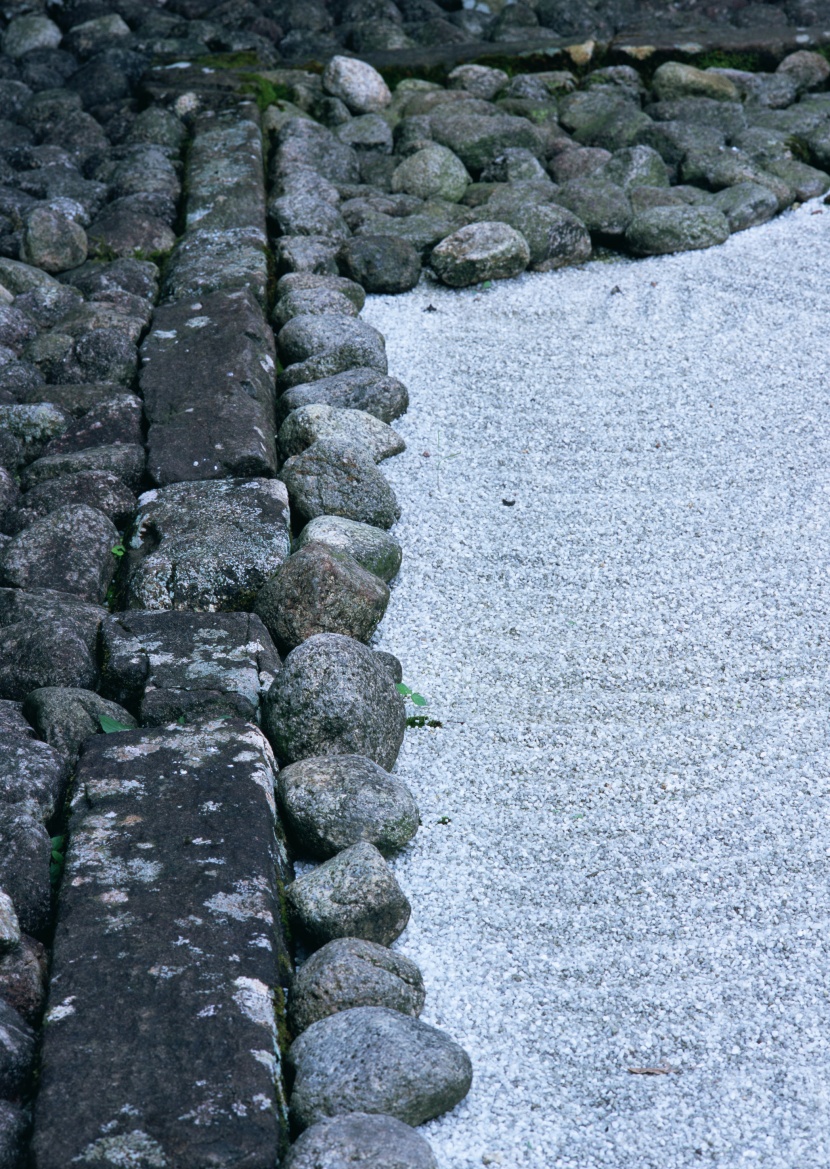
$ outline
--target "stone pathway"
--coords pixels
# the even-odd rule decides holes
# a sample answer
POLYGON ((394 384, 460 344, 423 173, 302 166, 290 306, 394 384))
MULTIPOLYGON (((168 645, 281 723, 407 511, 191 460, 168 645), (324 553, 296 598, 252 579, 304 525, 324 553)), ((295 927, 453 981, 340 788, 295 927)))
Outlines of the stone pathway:
POLYGON ((414 910, 400 945, 422 968, 428 990, 423 1019, 451 1029, 474 1059, 474 1089, 453 1113, 424 1127, 443 1169, 489 1165, 545 1167, 823 1166, 830 1156, 830 1116, 825 1088, 828 1057, 827 733, 828 373, 826 281, 830 210, 817 201, 708 252, 542 274, 458 294, 425 284, 404 298, 370 298, 362 316, 386 335, 391 367, 408 381, 412 405, 399 426, 409 449, 387 469, 403 510, 398 530, 406 553, 379 641, 403 659, 405 681, 426 695, 441 728, 409 731, 397 770, 420 801, 423 827, 394 868, 414 910))

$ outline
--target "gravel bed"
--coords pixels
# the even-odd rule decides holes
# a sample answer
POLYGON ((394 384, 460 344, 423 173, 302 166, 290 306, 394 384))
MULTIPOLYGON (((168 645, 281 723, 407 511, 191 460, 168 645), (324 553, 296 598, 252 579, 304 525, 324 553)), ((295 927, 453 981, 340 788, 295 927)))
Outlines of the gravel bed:
POLYGON ((398 425, 409 449, 384 467, 403 509, 397 532, 406 554, 377 643, 403 659, 404 681, 425 695, 441 728, 410 729, 396 770, 419 801, 424 826, 392 867, 413 906, 412 922, 395 946, 420 965, 428 990, 423 1020, 447 1029, 472 1055, 475 1079, 468 1100, 423 1128, 443 1169, 481 1165, 544 1167, 826 1166, 830 1157, 827 855, 830 851, 827 715, 828 418, 827 275, 830 209, 815 201, 706 252, 584 266, 457 292, 424 282, 404 297, 370 297, 362 318, 385 334, 391 372, 408 382, 412 405, 398 425))

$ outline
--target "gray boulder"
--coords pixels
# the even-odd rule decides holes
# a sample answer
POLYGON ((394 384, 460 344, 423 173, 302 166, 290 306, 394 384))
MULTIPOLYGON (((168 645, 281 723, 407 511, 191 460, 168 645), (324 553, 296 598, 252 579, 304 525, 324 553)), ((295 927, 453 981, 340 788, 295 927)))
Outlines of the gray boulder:
POLYGON ((21 934, 19 922, 12 900, 4 890, 0 889, 0 955, 5 955, 19 946, 21 938, 21 934))
POLYGON ((324 515, 315 518, 306 525, 294 543, 294 551, 298 550, 311 543, 318 542, 340 551, 348 552, 361 566, 387 582, 391 581, 399 570, 402 558, 402 550, 398 541, 388 532, 380 528, 350 520, 344 517, 324 515))
POLYGON ((582 221, 569 210, 551 203, 522 200, 518 206, 509 208, 491 207, 492 200, 481 209, 480 215, 484 219, 505 222, 521 234, 530 249, 530 269, 537 271, 549 271, 568 265, 582 263, 590 257, 592 248, 590 234, 582 221))
POLYGON ((306 759, 282 769, 279 774, 278 789, 289 833, 301 854, 317 859, 330 857, 361 840, 369 841, 385 855, 403 847, 416 833, 419 822, 418 807, 409 789, 370 760, 359 755, 336 755, 306 759))
POLYGON ((425 261, 432 248, 449 234, 470 222, 472 218, 468 209, 457 204, 439 200, 423 204, 420 211, 403 216, 372 212, 365 215, 355 232, 355 236, 372 236, 395 237, 410 244, 425 261))
POLYGON ((53 479, 88 471, 111 474, 119 478, 130 491, 139 490, 144 477, 146 457, 144 447, 132 444, 115 444, 90 448, 80 451, 40 457, 28 466, 22 476, 22 485, 27 490, 53 479))
POLYGON ((747 116, 740 102, 725 102, 703 97, 689 97, 660 101, 648 107, 648 114, 656 122, 676 122, 687 123, 699 128, 706 127, 716 128, 729 138, 734 137, 745 129, 747 124, 747 116))
POLYGON ((17 807, 8 809, 0 820, 0 884, 12 898, 23 931, 28 934, 43 934, 51 924, 52 894, 51 890, 50 867, 52 847, 50 837, 39 816, 17 807))
POLYGON ((251 479, 179 483, 142 494, 133 534, 129 542, 126 591, 129 609, 172 609, 217 610, 245 608, 290 551, 288 499, 284 484, 276 480, 251 479))
POLYGON ((605 165, 613 156, 610 151, 596 147, 580 147, 572 144, 570 147, 559 152, 551 159, 548 165, 550 173, 556 183, 563 184, 573 179, 581 178, 603 169, 605 165))
POLYGON ((291 1147, 282 1163, 284 1169, 352 1169, 356 1164, 370 1166, 374 1169, 437 1169, 437 1163, 428 1142, 409 1126, 389 1116, 354 1113, 323 1119, 305 1130, 291 1147))
POLYGON ((372 942, 354 938, 334 939, 309 957, 294 976, 290 989, 288 1019, 290 1028, 295 1036, 319 1020, 344 1010, 362 1006, 382 1006, 416 1018, 421 1013, 425 999, 425 990, 422 976, 417 966, 405 956, 372 942))
POLYGON ((830 65, 823 55, 814 51, 800 50, 787 55, 780 63, 777 68, 778 73, 787 75, 795 80, 800 90, 805 91, 822 88, 830 77, 830 65))
POLYGON ((268 206, 268 214, 281 235, 291 236, 296 235, 321 237, 340 241, 349 235, 349 228, 336 207, 313 193, 292 193, 282 195, 270 202, 268 206))
POLYGON ((456 202, 462 198, 471 181, 471 176, 462 162, 450 149, 437 143, 432 143, 410 154, 400 164, 392 175, 391 188, 393 192, 409 194, 425 200, 435 198, 456 202))
POLYGON ((542 148, 542 139, 536 127, 527 119, 490 111, 486 113, 473 113, 464 108, 467 102, 455 107, 442 106, 431 116, 431 127, 434 140, 452 151, 472 175, 476 176, 491 162, 509 148, 524 148, 539 156, 542 148))
POLYGON ((330 95, 340 99, 355 114, 365 114, 378 111, 389 105, 392 99, 391 92, 380 74, 370 64, 348 57, 334 56, 329 61, 323 73, 322 82, 324 91, 330 95))
POLYGON ((336 289, 321 287, 288 292, 276 301, 272 319, 277 329, 281 329, 293 317, 306 314, 317 315, 337 315, 356 318, 360 310, 351 299, 336 289))
POLYGON ((67 594, 51 590, 0 589, 0 698, 21 700, 32 690, 42 686, 69 686, 93 688, 98 680, 96 645, 99 627, 106 610, 67 594))
POLYGON ((27 13, 16 17, 10 21, 3 36, 3 52, 13 59, 18 59, 37 49, 48 50, 58 48, 63 37, 59 26, 45 16, 37 13, 27 13))
POLYGON ((302 523, 321 515, 336 515, 385 528, 391 527, 401 514, 394 492, 375 464, 371 454, 366 448, 337 439, 320 438, 300 454, 288 459, 282 467, 281 474, 289 495, 293 512, 302 523))
POLYGON ((671 61, 660 65, 653 76, 652 86, 657 99, 661 101, 680 99, 688 97, 707 98, 718 101, 740 102, 740 93, 736 86, 718 71, 712 70, 702 70, 687 64, 671 61))
POLYGON ((824 194, 830 187, 830 174, 809 165, 795 158, 785 159, 770 160, 766 167, 768 172, 785 183, 792 190, 799 201, 806 201, 824 194))
MULTIPOLYGON (((11 951, 0 957, 0 997, 16 1009, 27 1022, 33 1025, 39 1021, 46 995, 46 978, 48 971, 48 957, 44 945, 27 935, 21 935, 20 943, 11 951)), ((0 1153, 0 1167, 5 1164, 0 1153)))
POLYGON ((382 619, 389 601, 389 590, 384 582, 358 564, 348 552, 338 551, 324 544, 310 543, 288 558, 258 593, 254 608, 282 653, 288 652, 311 636, 322 633, 339 633, 367 643, 382 619))
POLYGON ((406 723, 405 706, 388 671, 372 650, 356 640, 337 634, 319 634, 310 638, 290 653, 263 700, 262 725, 279 757, 287 763, 319 755, 359 754, 368 757, 388 771, 393 767, 403 741, 406 723))
POLYGON ((379 1007, 359 1007, 330 1016, 310 1026, 290 1047, 288 1059, 296 1074, 290 1105, 292 1122, 301 1130, 328 1116, 361 1111, 391 1115, 414 1127, 454 1107, 465 1097, 472 1083, 472 1067, 466 1052, 441 1031, 400 1013, 379 1007))
POLYGON ((19 1096, 31 1072, 35 1051, 35 1036, 33 1030, 12 1006, 0 999, 0 1098, 15 1098, 19 1096))
POLYGON ((273 246, 278 275, 298 273, 337 275, 336 253, 339 246, 339 241, 328 237, 316 236, 289 236, 278 239, 273 246))
POLYGON ((612 152, 632 144, 640 132, 651 123, 649 117, 640 110, 638 101, 616 88, 600 87, 573 93, 563 98, 559 107, 559 119, 563 127, 582 145, 603 148, 612 152))
POLYGON ((364 307, 365 293, 360 285, 344 277, 306 272, 294 272, 283 275, 277 282, 276 295, 278 301, 287 295, 318 290, 330 290, 341 294, 351 300, 358 312, 364 307))
POLYGON ((351 846, 286 886, 285 895, 289 909, 301 931, 316 947, 340 937, 355 937, 387 945, 400 936, 409 921, 411 907, 379 851, 368 842, 362 841, 351 846))
POLYGON ((281 458, 286 459, 301 452, 320 438, 332 438, 364 446, 369 450, 376 463, 406 450, 404 440, 393 429, 373 415, 363 410, 339 409, 319 403, 300 407, 290 413, 281 426, 278 438, 281 458))
POLYGON ((18 534, 0 555, 0 584, 21 588, 55 588, 94 603, 103 603, 113 577, 117 562, 112 550, 119 540, 118 530, 102 512, 84 505, 70 505, 52 511, 18 534))
POLYGON ((461 89, 480 99, 489 101, 494 99, 498 93, 508 85, 509 75, 501 69, 472 64, 459 65, 449 73, 447 79, 450 88, 454 90, 461 89))
POLYGON ((24 712, 41 739, 71 760, 77 758, 81 744, 87 738, 102 731, 101 716, 111 719, 131 729, 139 726, 131 714, 121 706, 102 697, 92 691, 78 688, 44 687, 31 692, 24 701, 24 712))
MULTIPOLYGON (((29 815, 43 822, 50 820, 61 807, 68 775, 67 763, 58 750, 36 739, 6 731, 0 737, 0 759, 3 771, 3 784, 0 790, 0 805, 3 815, 12 811, 29 815)), ((0 886, 15 900, 13 890, 0 881, 0 886)))
POLYGON ((0 1169, 18 1169, 23 1162, 24 1152, 26 1148, 29 1125, 28 1114, 17 1105, 4 1101, 0 1101, 0 1169))
POLYGON ((526 268, 530 261, 530 249, 522 234, 506 224, 493 221, 484 221, 464 227, 442 241, 432 252, 431 263, 436 273, 443 282, 453 287, 462 287, 488 280, 509 278, 518 274, 526 268))
POLYGON ((24 238, 25 259, 30 263, 50 273, 59 273, 79 266, 87 259, 88 251, 87 235, 83 227, 59 207, 46 204, 37 206, 27 215, 24 238))
POLYGON ((618 236, 624 233, 632 217, 632 208, 627 194, 623 189, 602 174, 596 174, 586 178, 573 180, 560 186, 554 197, 556 202, 571 211, 586 227, 590 232, 606 236, 618 236))
POLYGON ((305 314, 291 319, 277 335, 277 347, 280 360, 287 368, 278 376, 278 389, 284 390, 296 385, 327 377, 355 367, 370 367, 385 375, 388 370, 384 339, 378 331, 364 322, 336 316, 319 316, 305 314))
POLYGON ((656 187, 669 187, 669 177, 666 165, 658 152, 647 145, 636 145, 616 151, 602 169, 602 174, 611 182, 627 191, 635 187, 645 186, 656 187))
POLYGON ((712 205, 725 216, 731 232, 737 232, 765 222, 774 216, 778 209, 778 203, 774 194, 767 188, 751 182, 744 182, 722 190, 713 196, 712 205))
POLYGON ((271 158, 270 169, 272 181, 280 176, 289 174, 299 167, 310 167, 332 183, 355 183, 360 181, 359 157, 352 148, 338 140, 332 132, 307 118, 295 117, 285 122, 278 133, 278 145, 271 158))
POLYGON ((417 286, 421 273, 421 262, 419 252, 408 240, 394 236, 378 235, 360 235, 350 239, 341 246, 337 257, 340 270, 349 278, 362 286, 367 293, 396 294, 408 291, 417 286))
POLYGON ((388 424, 407 411, 409 403, 408 390, 398 379, 384 375, 367 367, 345 370, 339 374, 295 386, 283 394, 277 404, 277 418, 280 423, 285 420, 289 413, 306 405, 321 404, 335 408, 363 410, 388 424))
POLYGON ((725 242, 730 233, 728 221, 722 212, 713 207, 656 207, 640 213, 633 218, 625 235, 626 244, 635 255, 657 255, 705 248, 725 242))
POLYGON ((137 506, 137 498, 118 477, 110 472, 100 471, 83 471, 43 481, 20 497, 19 504, 8 516, 4 529, 12 534, 22 530, 37 520, 60 508, 72 505, 83 504, 94 507, 106 516, 119 528, 125 528, 137 506))
POLYGON ((348 119, 336 127, 335 134, 338 139, 359 152, 374 151, 380 154, 391 154, 393 143, 392 131, 386 118, 376 113, 370 113, 348 119))

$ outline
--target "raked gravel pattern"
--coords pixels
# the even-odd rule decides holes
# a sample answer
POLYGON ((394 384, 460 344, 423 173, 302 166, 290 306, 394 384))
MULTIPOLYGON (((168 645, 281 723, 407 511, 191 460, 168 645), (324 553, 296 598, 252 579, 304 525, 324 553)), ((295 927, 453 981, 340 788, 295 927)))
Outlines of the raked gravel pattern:
POLYGON ((483 1165, 633 1169, 705 1166, 823 1167, 830 1163, 830 783, 828 660, 830 581, 830 209, 816 201, 706 252, 585 266, 456 293, 424 282, 407 297, 370 297, 363 318, 386 334, 391 371, 409 383, 413 406, 398 425, 409 451, 383 465, 401 500, 404 562, 377 645, 400 654, 408 683, 425 694, 442 729, 410 730, 397 769, 419 799, 424 827, 394 866, 415 913, 398 946, 421 965, 429 991, 423 1019, 447 1029, 472 1054, 476 1082, 455 1112, 424 1127, 443 1169, 483 1165))

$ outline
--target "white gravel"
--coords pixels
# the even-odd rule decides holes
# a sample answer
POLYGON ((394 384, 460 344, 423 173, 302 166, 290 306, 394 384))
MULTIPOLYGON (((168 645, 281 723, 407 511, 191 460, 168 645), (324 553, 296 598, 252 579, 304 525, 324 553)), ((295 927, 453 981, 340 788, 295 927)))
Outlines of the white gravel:
POLYGON ((815 202, 708 251, 636 262, 599 263, 458 293, 424 283, 407 297, 370 298, 363 316, 387 337, 391 371, 409 384, 413 406, 398 425, 409 451, 383 465, 402 503, 403 567, 377 644, 402 657, 406 682, 425 694, 442 729, 410 730, 397 768, 420 800, 424 828, 394 866, 415 910, 399 946, 423 967, 429 994, 423 1018, 450 1031, 473 1056, 476 1082, 465 1104, 424 1128, 444 1169, 483 1165, 633 1169, 707 1166, 827 1167, 830 1162, 830 751, 828 747, 830 332, 830 210, 815 202), (632 1068, 663 1068, 666 1075, 630 1074, 632 1068))

